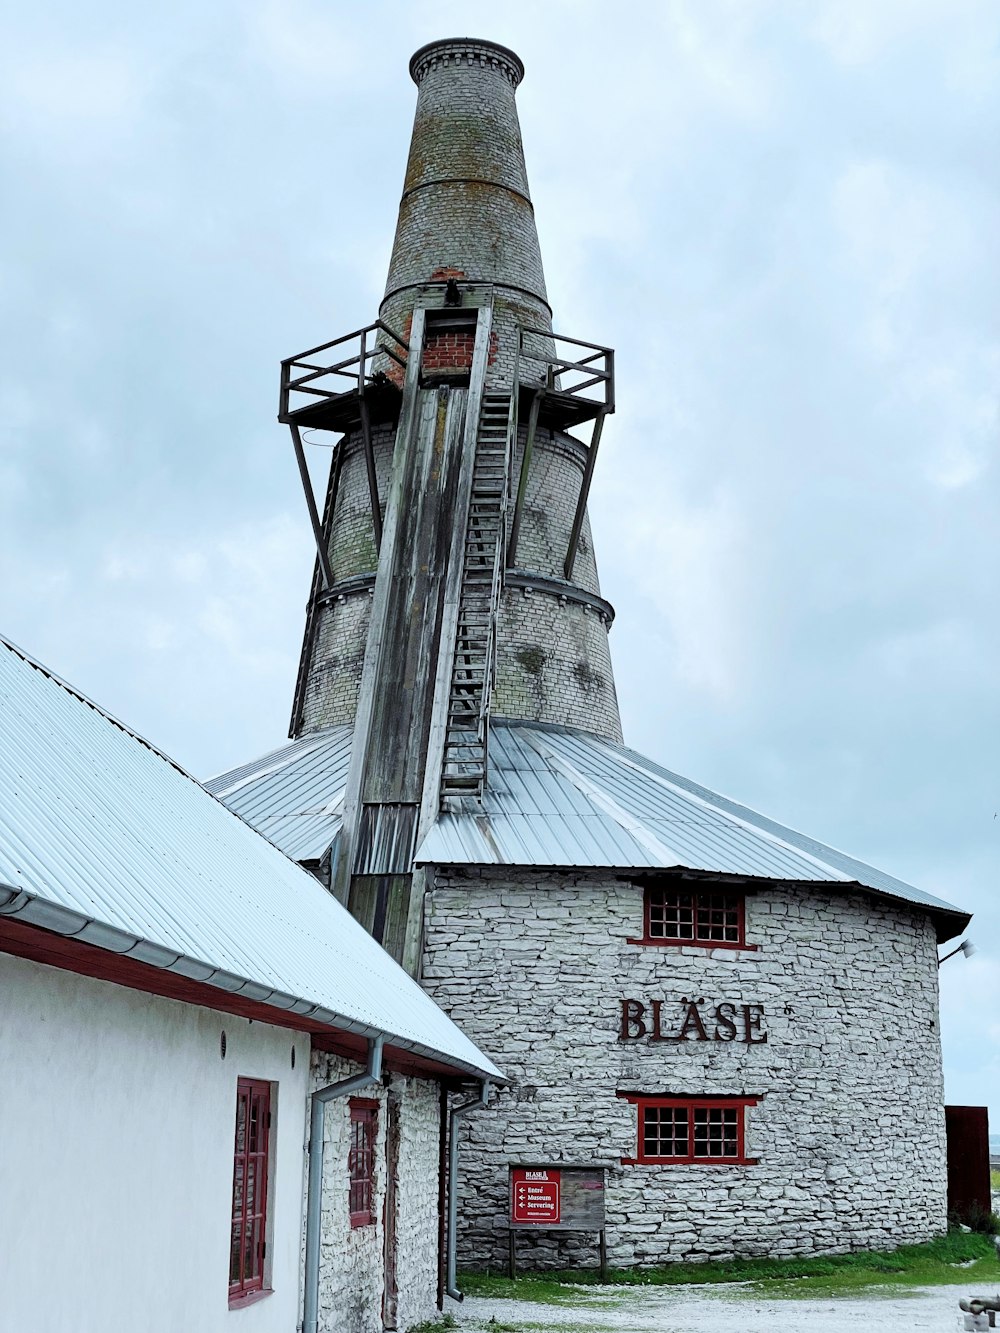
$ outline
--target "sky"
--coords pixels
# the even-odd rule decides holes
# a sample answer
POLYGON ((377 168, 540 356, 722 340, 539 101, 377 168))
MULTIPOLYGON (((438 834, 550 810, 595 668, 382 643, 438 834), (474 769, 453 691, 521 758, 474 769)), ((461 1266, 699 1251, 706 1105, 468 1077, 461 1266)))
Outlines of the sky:
POLYGON ((273 748, 286 736, 312 565, 309 526, 287 433, 275 423, 279 359, 374 320, 386 274, 415 101, 406 63, 415 47, 441 36, 480 35, 514 47, 527 69, 517 100, 556 330, 617 348, 618 410, 605 432, 590 507, 604 593, 618 609, 611 645, 627 743, 667 766, 974 912, 975 957, 949 960, 940 971, 947 1100, 989 1106, 1000 1132, 1000 654, 998 136, 1000 125, 1000 10, 992 0, 679 0, 642 4, 237 0, 152 6, 49 0, 6 9, 0 46, 0 340, 0 630, 203 778, 273 748))

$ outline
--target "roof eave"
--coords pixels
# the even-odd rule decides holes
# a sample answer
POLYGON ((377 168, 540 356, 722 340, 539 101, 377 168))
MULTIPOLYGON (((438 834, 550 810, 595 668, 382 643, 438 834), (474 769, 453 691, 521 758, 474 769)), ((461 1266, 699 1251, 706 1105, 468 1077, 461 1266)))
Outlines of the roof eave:
POLYGON ((110 954, 124 956, 224 992, 249 999, 280 1014, 295 1013, 335 1033, 352 1034, 369 1040, 381 1036, 392 1046, 434 1064, 443 1065, 473 1079, 505 1084, 508 1080, 496 1066, 481 1067, 388 1030, 337 1013, 303 998, 284 993, 228 972, 202 960, 194 959, 15 887, 0 882, 0 917, 16 918, 40 930, 72 938, 110 954))
POLYGON ((585 872, 602 873, 639 880, 644 877, 679 874, 715 882, 725 882, 752 886, 763 884, 794 884, 805 888, 857 892, 904 905, 914 910, 925 912, 934 921, 938 943, 943 944, 963 933, 972 921, 972 914, 945 903, 926 903, 854 880, 791 880, 733 872, 709 870, 678 864, 671 866, 649 865, 574 865, 567 863, 517 863, 494 861, 470 861, 420 859, 419 848, 415 864, 426 869, 443 868, 459 870, 487 870, 528 873, 542 869, 578 874, 585 872))

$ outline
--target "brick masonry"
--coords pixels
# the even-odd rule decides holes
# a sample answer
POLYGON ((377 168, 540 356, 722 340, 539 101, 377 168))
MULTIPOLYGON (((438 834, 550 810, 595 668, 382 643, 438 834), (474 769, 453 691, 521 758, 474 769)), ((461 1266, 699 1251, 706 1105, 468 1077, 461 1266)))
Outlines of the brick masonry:
MULTIPOLYGON (((490 1113, 469 1118, 463 1150, 461 1263, 478 1268, 500 1266, 506 1258, 507 1163, 523 1159, 611 1162, 607 1191, 609 1257, 613 1265, 652 1264, 671 1260, 836 1252, 922 1241, 945 1229, 944 1129, 935 936, 925 913, 854 894, 828 895, 792 885, 764 885, 747 895, 747 940, 759 946, 753 951, 647 947, 626 942, 642 934, 642 888, 598 873, 439 870, 427 903, 423 984, 468 1035, 495 1053, 513 1083, 497 1095, 490 1113), (747 1149, 759 1165, 621 1165, 637 1151, 637 1112, 618 1091, 681 1096, 758 1095, 761 1102, 749 1110, 747 1149), (763 1004, 768 1042, 756 1045, 694 1040, 671 1045, 619 1041, 621 998, 661 999, 676 1008, 680 996, 763 1004)), ((596 1260, 590 1237, 518 1239, 525 1263, 547 1266, 596 1260)))
MULTIPOLYGON (((397 1238, 398 1327, 402 1330, 436 1315, 438 1244, 439 1093, 437 1083, 392 1075, 388 1083, 364 1090, 357 1096, 378 1099, 374 1213, 376 1224, 351 1228, 348 1189, 349 1116, 347 1099, 330 1102, 326 1112, 320 1284, 320 1327, 343 1329, 347 1333, 381 1333, 383 1327, 384 1255, 383 1209, 385 1200, 387 1103, 392 1098, 398 1106, 400 1131, 397 1238)), ((312 1091, 357 1073, 358 1067, 333 1056, 314 1051, 311 1071, 312 1091)))

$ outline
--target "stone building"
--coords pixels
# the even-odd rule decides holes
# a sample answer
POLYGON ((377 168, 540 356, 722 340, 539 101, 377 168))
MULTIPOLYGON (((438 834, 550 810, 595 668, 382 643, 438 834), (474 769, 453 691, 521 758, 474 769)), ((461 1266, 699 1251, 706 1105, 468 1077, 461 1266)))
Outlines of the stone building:
MULTIPOLYGON (((466 1030, 496 1053, 512 1081, 466 1128, 459 1242, 464 1263, 496 1266, 506 1258, 513 1169, 567 1173, 572 1162, 596 1166, 612 1263, 842 1250, 924 1239, 945 1228, 945 1166, 936 946, 965 927, 966 913, 674 774, 623 746, 608 640, 614 612, 600 589, 586 506, 602 430, 614 407, 614 354, 598 343, 553 332, 514 102, 523 67, 512 51, 466 38, 424 46, 410 62, 418 103, 384 302, 374 325, 283 363, 281 412, 301 460, 305 427, 338 434, 325 498, 307 495, 318 550, 288 745, 210 784, 214 792, 317 875, 466 1030)), ((546 1196, 517 1246, 542 1264, 589 1252, 595 1238, 539 1225, 565 1220, 546 1196)))

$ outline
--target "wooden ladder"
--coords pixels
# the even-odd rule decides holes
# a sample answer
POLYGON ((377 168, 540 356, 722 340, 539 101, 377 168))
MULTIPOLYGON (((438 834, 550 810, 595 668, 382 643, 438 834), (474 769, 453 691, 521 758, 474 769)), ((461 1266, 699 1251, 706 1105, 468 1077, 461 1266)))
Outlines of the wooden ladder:
POLYGON ((466 530, 454 656, 450 684, 440 797, 482 796, 487 768, 489 704, 493 685, 496 623, 502 582, 506 503, 509 481, 512 423, 512 396, 510 392, 484 393, 477 432, 471 495, 466 530))

